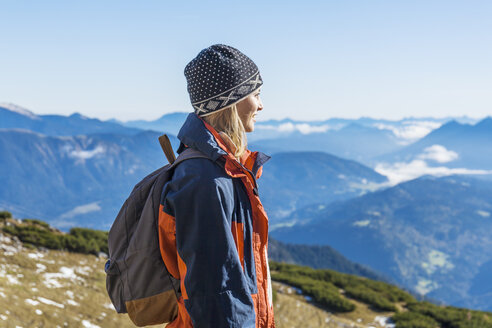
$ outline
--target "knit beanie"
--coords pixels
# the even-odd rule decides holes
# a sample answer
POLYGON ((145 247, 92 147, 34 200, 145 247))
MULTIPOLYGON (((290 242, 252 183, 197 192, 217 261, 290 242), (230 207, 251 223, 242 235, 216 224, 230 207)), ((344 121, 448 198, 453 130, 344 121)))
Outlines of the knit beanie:
POLYGON ((192 60, 186 66, 184 72, 187 82, 187 86, 191 102, 196 114, 202 117, 230 106, 237 103, 258 89, 263 83, 258 68, 252 60, 238 50, 230 46, 221 44, 217 44, 204 49, 192 60))

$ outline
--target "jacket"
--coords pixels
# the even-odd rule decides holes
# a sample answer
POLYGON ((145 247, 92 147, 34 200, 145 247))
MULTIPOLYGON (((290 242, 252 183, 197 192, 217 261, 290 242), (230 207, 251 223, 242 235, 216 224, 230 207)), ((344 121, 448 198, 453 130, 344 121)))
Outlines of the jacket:
POLYGON ((190 113, 177 136, 181 143, 179 152, 186 146, 199 150, 209 158, 190 159, 181 163, 176 167, 173 177, 163 188, 159 213, 159 240, 162 258, 171 275, 180 280, 181 296, 178 301, 178 317, 166 327, 170 328, 199 327, 227 327, 270 328, 274 326, 271 285, 267 251, 268 243, 268 218, 260 200, 256 180, 261 176, 262 166, 270 157, 262 153, 246 151, 240 162, 232 155, 219 135, 214 129, 195 114, 190 113))

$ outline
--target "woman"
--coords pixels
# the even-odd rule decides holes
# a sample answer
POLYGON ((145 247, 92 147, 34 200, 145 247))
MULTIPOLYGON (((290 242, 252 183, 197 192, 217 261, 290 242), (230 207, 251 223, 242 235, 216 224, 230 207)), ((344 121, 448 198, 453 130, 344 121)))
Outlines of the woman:
POLYGON ((262 153, 248 151, 245 132, 253 132, 256 113, 263 109, 259 93, 262 82, 257 66, 246 56, 236 49, 225 45, 214 45, 201 51, 185 68, 189 94, 195 113, 190 114, 178 134, 181 143, 178 153, 189 147, 199 151, 207 157, 186 160, 177 166, 172 179, 163 188, 159 218, 159 234, 162 257, 171 275, 181 280, 181 293, 178 317, 167 327, 274 327, 270 277, 267 254, 268 238, 268 219, 259 198, 256 179, 260 177, 263 164, 270 158, 262 153))

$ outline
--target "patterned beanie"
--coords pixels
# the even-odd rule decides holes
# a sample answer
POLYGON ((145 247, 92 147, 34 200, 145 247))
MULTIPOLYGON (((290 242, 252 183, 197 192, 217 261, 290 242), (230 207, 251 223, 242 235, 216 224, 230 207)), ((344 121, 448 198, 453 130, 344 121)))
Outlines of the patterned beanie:
POLYGON ((185 68, 184 73, 187 80, 187 84, 191 102, 196 114, 200 116, 205 116, 230 106, 242 100, 260 87, 263 83, 258 68, 252 60, 235 48, 226 45, 216 44, 202 50, 185 68))

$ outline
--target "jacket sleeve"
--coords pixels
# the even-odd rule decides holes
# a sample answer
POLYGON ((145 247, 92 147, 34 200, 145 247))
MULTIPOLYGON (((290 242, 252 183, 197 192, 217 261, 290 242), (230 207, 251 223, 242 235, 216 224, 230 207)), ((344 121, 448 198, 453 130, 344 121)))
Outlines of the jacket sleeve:
POLYGON ((231 230, 231 224, 234 208, 234 188, 232 179, 226 176, 216 164, 206 159, 191 159, 180 165, 176 170, 171 184, 169 184, 164 207, 168 206, 173 209, 176 222, 176 241, 181 282, 181 290, 186 308, 192 320, 194 327, 212 327, 216 328, 227 327, 255 327, 255 312, 252 298, 249 291, 231 230))

